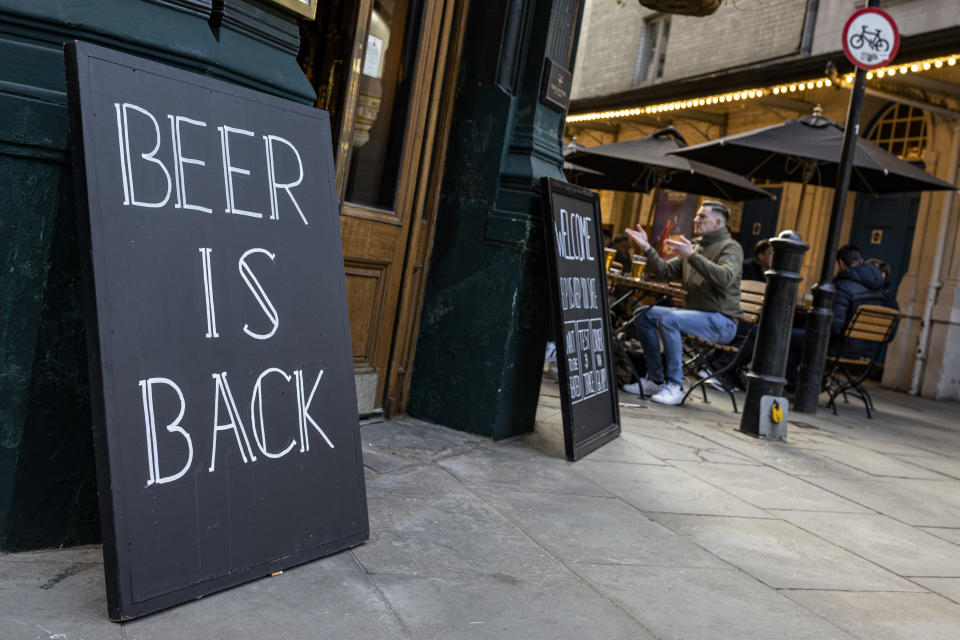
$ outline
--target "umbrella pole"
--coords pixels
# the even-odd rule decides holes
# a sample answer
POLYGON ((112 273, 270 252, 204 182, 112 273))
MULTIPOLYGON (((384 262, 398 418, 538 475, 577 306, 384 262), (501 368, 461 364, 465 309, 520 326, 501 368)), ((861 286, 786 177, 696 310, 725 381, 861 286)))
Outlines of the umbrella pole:
POLYGON ((655 211, 656 203, 659 192, 659 185, 657 185, 651 193, 651 201, 648 212, 646 220, 646 224, 652 227, 653 225, 653 218, 655 211))
MULTIPOLYGON (((836 296, 836 290, 832 282, 835 255, 837 250, 853 163, 853 159, 866 85, 866 72, 858 67, 851 93, 841 151, 841 155, 832 205, 828 235, 823 255, 819 281, 813 288, 813 307, 808 314, 804 342, 801 357, 794 406, 797 411, 808 413, 816 413, 826 361, 833 317, 833 303, 836 296)), ((871 0, 869 6, 876 6, 876 0, 871 0)))
MULTIPOLYGON (((807 181, 806 180, 801 183, 801 189, 798 201, 797 214, 797 223, 795 228, 800 229, 800 218, 802 215, 803 207, 806 196, 807 181)), ((812 236, 809 221, 808 226, 804 233, 808 238, 812 236)))

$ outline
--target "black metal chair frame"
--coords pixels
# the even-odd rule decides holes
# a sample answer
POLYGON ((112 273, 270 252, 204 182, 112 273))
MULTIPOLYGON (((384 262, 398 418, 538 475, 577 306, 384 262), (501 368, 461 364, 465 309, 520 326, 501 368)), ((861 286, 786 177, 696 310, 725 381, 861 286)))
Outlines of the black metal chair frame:
POLYGON ((680 404, 684 404, 688 398, 697 388, 701 389, 703 401, 709 403, 704 384, 713 379, 717 386, 728 394, 735 414, 739 412, 734 391, 722 382, 722 376, 731 371, 735 371, 744 364, 743 347, 750 338, 755 334, 757 324, 753 323, 748 332, 727 345, 722 345, 704 340, 692 335, 685 335, 683 343, 684 355, 683 369, 688 378, 695 380, 689 386, 680 404), (734 357, 725 365, 718 369, 710 371, 709 377, 701 377, 697 374, 720 352, 734 353, 734 357))
POLYGON ((847 392, 854 392, 864 404, 868 419, 872 419, 872 411, 876 410, 869 392, 862 384, 878 364, 878 358, 884 345, 891 341, 900 313, 891 308, 875 305, 862 305, 857 308, 846 327, 836 355, 829 356, 825 370, 823 381, 823 390, 829 394, 828 405, 837 416, 836 398, 841 395, 848 402, 847 392), (877 343, 870 354, 857 358, 843 357, 843 349, 849 339, 877 343), (862 372, 855 376, 850 367, 863 367, 862 372))
POLYGON ((625 332, 633 326, 636 320, 646 315, 651 307, 662 304, 671 298, 667 293, 660 294, 654 303, 642 306, 636 309, 627 320, 616 326, 616 315, 614 311, 615 306, 635 293, 629 292, 610 305, 610 313, 612 322, 616 327, 613 332, 612 339, 614 348, 626 365, 639 385, 640 399, 646 399, 640 380, 641 377, 634 366, 625 344, 625 332))
POLYGON ((743 348, 756 332, 759 315, 763 302, 762 284, 756 284, 751 281, 743 281, 741 285, 741 309, 743 313, 743 319, 751 324, 750 329, 741 336, 736 336, 731 343, 724 345, 716 343, 688 334, 683 336, 683 345, 684 355, 683 370, 687 377, 693 380, 680 403, 682 406, 696 389, 700 388, 704 402, 709 403, 705 386, 708 381, 713 380, 729 397, 735 413, 739 413, 735 393, 723 381, 723 375, 738 368, 744 364, 743 348), (729 362, 718 369, 710 372, 708 377, 701 378, 698 374, 712 358, 720 352, 733 353, 734 357, 729 362))

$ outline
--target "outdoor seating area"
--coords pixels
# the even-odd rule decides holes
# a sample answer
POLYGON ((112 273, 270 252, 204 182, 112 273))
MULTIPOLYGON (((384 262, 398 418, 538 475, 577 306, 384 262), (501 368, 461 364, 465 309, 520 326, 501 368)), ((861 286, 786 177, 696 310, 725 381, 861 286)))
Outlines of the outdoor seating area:
MULTIPOLYGON (((683 369, 685 384, 684 404, 698 389, 703 403, 710 403, 705 387, 710 386, 728 395, 734 413, 738 413, 737 393, 745 390, 729 382, 731 372, 744 372, 749 366, 763 306, 766 284, 758 281, 743 280, 740 285, 740 303, 742 315, 737 335, 730 343, 716 343, 688 333, 683 336, 683 369)), ((856 310, 833 354, 828 358, 821 389, 827 397, 823 405, 837 414, 836 398, 841 397, 846 404, 853 395, 864 403, 867 418, 871 418, 875 408, 865 382, 881 363, 882 350, 894 334, 899 314, 896 310, 874 305, 860 305, 856 310), (865 354, 858 348, 856 357, 851 357, 845 346, 855 343, 869 345, 865 354)), ((686 293, 679 282, 666 283, 607 272, 612 333, 612 350, 620 371, 626 371, 633 378, 620 386, 628 385, 643 378, 646 373, 638 369, 637 351, 642 349, 632 330, 635 323, 657 305, 682 307, 686 293)), ((804 326, 808 309, 799 303, 794 309, 794 324, 804 326)), ((646 398, 642 385, 637 384, 635 395, 646 398)))
MULTIPOLYGON (((834 187, 840 166, 843 127, 824 117, 818 106, 811 115, 689 146, 676 128, 669 126, 645 137, 588 147, 572 141, 565 146, 565 169, 569 180, 587 188, 654 194, 643 235, 661 256, 677 255, 667 245, 697 235, 683 215, 691 216, 691 204, 706 198, 719 198, 723 204, 771 197, 771 193, 755 183, 797 182, 805 186, 834 187), (686 204, 665 206, 663 213, 657 208, 664 197, 686 204), (687 194, 700 197, 682 200, 687 194), (687 214, 677 213, 686 206, 687 214)), ((732 342, 717 342, 689 333, 684 338, 684 392, 681 404, 707 382, 727 392, 736 413, 738 409, 732 380, 743 378, 737 372, 748 366, 765 293, 764 282, 742 281, 740 306, 744 317, 732 342), (751 347, 741 355, 743 345, 751 347)), ((622 245, 616 252, 617 263, 607 259, 608 282, 613 318, 613 352, 632 379, 620 383, 639 386, 639 396, 644 397, 642 377, 631 354, 631 328, 655 306, 684 306, 683 283, 671 282, 651 283, 650 272, 628 275, 622 245)), ((871 401, 861 383, 881 366, 885 347, 894 334, 879 332, 884 326, 891 328, 897 317, 895 309, 885 314, 857 313, 861 323, 880 322, 855 331, 876 346, 872 357, 864 358, 834 344, 839 334, 831 338, 831 356, 821 387, 828 395, 826 405, 836 410, 835 397, 854 395, 864 403, 868 419, 871 415, 871 401)), ((871 194, 949 190, 955 187, 858 136, 853 150, 850 189, 871 194)), ((808 309, 803 303, 815 282, 806 282, 798 291, 797 308, 792 325, 801 330, 805 328, 808 309)), ((808 243, 820 244, 831 257, 840 240, 834 230, 828 238, 805 238, 808 243)), ((884 307, 896 307, 895 291, 885 295, 884 307)), ((833 271, 821 273, 821 278, 833 278, 833 271)), ((890 271, 884 274, 884 286, 889 285, 890 271)))

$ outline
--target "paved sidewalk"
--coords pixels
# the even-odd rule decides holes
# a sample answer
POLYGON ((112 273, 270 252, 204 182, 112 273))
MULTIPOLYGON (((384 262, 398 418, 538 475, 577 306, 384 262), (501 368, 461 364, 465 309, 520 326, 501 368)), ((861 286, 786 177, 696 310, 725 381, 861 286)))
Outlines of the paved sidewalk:
POLYGON ((564 461, 557 383, 544 381, 535 433, 500 444, 410 419, 362 427, 372 532, 370 541, 351 550, 123 625, 107 622, 100 549, 96 547, 0 555, 0 639, 105 640, 304 638, 531 639, 866 639, 956 640, 960 629, 960 406, 876 390, 877 418, 869 422, 858 405, 840 406, 840 415, 792 416, 787 443, 762 442, 739 433, 728 401, 718 395, 683 408, 658 407, 622 393, 622 418, 623 436, 576 464, 564 461))

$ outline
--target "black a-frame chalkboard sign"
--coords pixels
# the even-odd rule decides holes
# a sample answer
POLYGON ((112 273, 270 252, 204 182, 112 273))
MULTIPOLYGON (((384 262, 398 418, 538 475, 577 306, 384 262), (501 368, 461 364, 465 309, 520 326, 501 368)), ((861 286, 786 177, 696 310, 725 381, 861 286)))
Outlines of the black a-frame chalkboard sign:
POLYGON ((69 43, 66 47, 73 161, 85 265, 85 292, 95 444, 109 614, 116 621, 155 611, 355 545, 369 536, 329 122, 325 112, 217 80, 84 43, 69 43))
POLYGON ((544 176, 540 184, 544 215, 544 231, 554 334, 556 341, 566 457, 570 460, 577 460, 617 437, 621 433, 615 369, 611 358, 609 317, 602 240, 601 214, 597 195, 592 191, 544 176))

